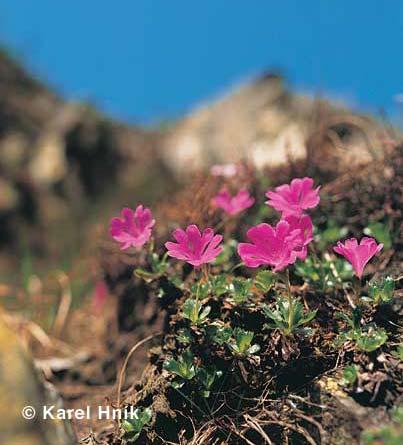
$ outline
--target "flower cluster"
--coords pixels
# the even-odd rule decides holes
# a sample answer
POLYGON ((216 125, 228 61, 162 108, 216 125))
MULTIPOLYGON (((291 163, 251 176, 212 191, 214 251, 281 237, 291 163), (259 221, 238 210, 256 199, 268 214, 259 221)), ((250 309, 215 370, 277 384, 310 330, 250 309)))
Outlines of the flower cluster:
MULTIPOLYGON (((290 184, 284 184, 266 193, 266 204, 281 212, 281 219, 274 227, 266 223, 262 223, 250 228, 245 234, 250 242, 241 242, 238 246, 238 253, 245 265, 254 268, 264 265, 272 267, 274 272, 282 270, 299 259, 303 261, 307 258, 308 245, 313 239, 313 227, 311 218, 304 211, 315 208, 320 202, 319 187, 314 188, 313 178, 305 177, 293 179, 290 184)), ((213 228, 206 228, 201 233, 197 225, 191 224, 185 230, 177 229, 173 232, 174 242, 169 241, 165 243, 168 256, 185 261, 196 268, 214 261, 222 250, 222 236, 214 233, 213 228)), ((110 225, 110 235, 121 244, 122 251, 131 247, 139 248, 149 241, 155 221, 152 217, 150 209, 138 205, 135 212, 128 208, 122 209, 121 218, 112 218, 110 225)), ((344 256, 352 265, 357 276, 361 278, 365 266, 371 258, 383 248, 382 244, 378 245, 373 238, 364 237, 359 244, 355 238, 347 239, 343 245, 339 240, 333 251, 344 256)), ((241 189, 232 197, 227 188, 223 188, 218 195, 213 198, 213 204, 222 209, 229 215, 233 216, 252 206, 255 201, 246 189, 241 189)))
MULTIPOLYGON (((308 351, 316 363, 323 358, 326 367, 331 357, 335 359, 341 347, 347 346, 346 362, 353 360, 355 367, 358 354, 351 354, 352 347, 363 353, 371 353, 386 344, 389 334, 394 345, 398 335, 376 323, 374 308, 394 299, 394 279, 390 277, 370 282, 363 290, 361 280, 367 262, 384 248, 372 238, 348 239, 333 246, 333 254, 323 253, 322 247, 334 243, 347 233, 337 230, 314 231, 319 250, 308 257, 308 251, 312 249, 314 229, 309 212, 320 204, 320 186, 316 186, 312 178, 303 176, 266 192, 267 201, 251 194, 245 187, 235 190, 234 180, 228 181, 232 188, 223 187, 210 203, 218 209, 214 217, 222 216, 215 227, 201 227, 194 224, 174 229, 171 240, 164 240, 165 252, 155 252, 152 239, 155 222, 150 210, 139 204, 134 211, 124 207, 121 217, 111 219, 110 233, 122 250, 137 251, 150 241, 150 248, 139 256, 134 275, 146 283, 140 287, 153 299, 161 299, 155 310, 159 310, 169 305, 160 352, 154 353, 152 379, 157 377, 166 380, 166 385, 161 386, 166 402, 174 408, 180 399, 183 412, 190 414, 200 405, 208 411, 199 410, 196 421, 202 424, 212 412, 233 422, 227 407, 235 407, 246 400, 257 400, 258 391, 267 389, 266 381, 275 367, 278 375, 284 376, 283 370, 304 368, 308 351), (243 218, 243 222, 252 221, 246 229, 246 240, 224 239, 234 226, 235 219, 253 206, 258 210, 243 218), (267 209, 266 205, 280 213, 273 224, 255 219, 267 209), (294 264, 295 276, 303 280, 293 285, 294 274, 280 272, 294 264), (321 298, 332 295, 338 298, 334 304, 321 298), (253 272, 245 267, 272 269, 253 272), (352 266, 337 258, 336 254, 342 255, 352 266), (174 268, 172 258, 187 263, 177 264, 174 268), (353 283, 346 281, 353 278, 352 267, 357 277, 353 283), (245 393, 244 387, 252 388, 253 394, 245 393), (344 304, 338 300, 343 293, 346 297, 344 304), (272 330, 276 331, 272 337, 268 332, 272 330), (273 341, 282 348, 273 347, 273 341), (219 233, 222 226, 224 236, 219 233)), ((154 415, 152 410, 160 408, 148 397, 140 397, 136 425, 122 422, 123 439, 136 440, 154 415)), ((104 281, 98 281, 93 298, 94 309, 99 313, 108 295, 104 281)), ((214 169, 214 175, 232 176, 233 166, 214 169)), ((267 412, 275 408, 276 397, 272 405, 266 405, 267 412)), ((270 390, 276 391, 278 381, 274 380, 270 390)), ((373 373, 384 366, 383 362, 374 367, 373 373)), ((156 435, 152 425, 149 438, 156 435)), ((371 356, 363 360, 366 366, 371 356)))
POLYGON ((305 177, 292 180, 291 184, 279 186, 273 191, 267 191, 266 196, 270 199, 265 203, 282 212, 282 218, 274 228, 268 224, 264 223, 251 228, 247 233, 247 237, 252 243, 240 243, 238 247, 238 253, 246 265, 250 267, 258 267, 262 265, 272 266, 274 271, 278 271, 295 262, 297 258, 305 260, 307 256, 307 246, 312 240, 312 222, 310 217, 302 212, 307 209, 316 207, 320 201, 319 192, 320 187, 313 189, 313 179, 305 177))

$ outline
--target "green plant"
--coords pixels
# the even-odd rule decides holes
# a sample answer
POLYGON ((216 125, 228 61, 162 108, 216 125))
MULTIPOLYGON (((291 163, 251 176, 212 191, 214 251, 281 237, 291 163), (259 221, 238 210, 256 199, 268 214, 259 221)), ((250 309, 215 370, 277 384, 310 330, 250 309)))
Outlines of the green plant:
POLYGON ((153 413, 151 408, 145 408, 143 409, 137 408, 134 410, 134 414, 133 418, 122 420, 121 426, 124 432, 123 439, 129 442, 135 442, 139 437, 145 425, 146 425, 151 421, 153 413))
POLYGON ((142 268, 136 268, 134 272, 135 276, 139 277, 148 283, 159 278, 160 277, 165 274, 169 264, 167 260, 168 257, 166 253, 160 258, 157 253, 153 252, 149 255, 148 265, 149 264, 151 270, 146 270, 142 268))
POLYGON ((315 226, 315 239, 318 244, 319 251, 325 250, 327 246, 334 243, 340 239, 344 238, 348 232, 348 228, 344 226, 339 226, 335 220, 329 218, 327 222, 327 226, 323 231, 319 232, 315 226))
POLYGON ((356 342, 359 349, 365 352, 373 352, 385 343, 387 339, 387 335, 384 329, 376 329, 375 326, 370 326, 366 331, 362 331, 356 342))
POLYGON ((207 398, 210 396, 210 391, 212 387, 216 380, 222 376, 222 371, 218 370, 214 367, 200 367, 197 371, 197 378, 202 387, 201 392, 202 397, 207 398))
POLYGON ((352 311, 351 316, 348 315, 340 312, 336 315, 338 319, 344 320, 350 328, 348 332, 351 332, 351 335, 354 335, 354 333, 358 333, 361 331, 362 309, 359 307, 355 308, 353 308, 352 311))
POLYGON ((217 275, 215 276, 209 277, 209 281, 210 289, 212 294, 218 297, 228 292, 227 280, 225 275, 217 275))
POLYGON ((354 274, 351 264, 341 259, 333 260, 329 258, 325 258, 319 261, 319 260, 309 257, 303 262, 296 264, 295 269, 297 275, 314 287, 322 291, 335 287, 338 283, 342 283, 352 278, 354 274))
POLYGON ((265 270, 264 271, 260 271, 256 276, 254 280, 254 284, 257 290, 263 293, 267 293, 268 292, 274 287, 275 283, 275 276, 271 271, 265 270))
POLYGON ((390 232, 386 225, 378 222, 368 225, 364 230, 365 235, 374 237, 379 243, 383 243, 386 250, 390 249, 392 245, 392 240, 390 232))
POLYGON ((180 343, 185 344, 189 344, 192 342, 193 338, 192 333, 190 329, 185 328, 180 330, 176 336, 176 338, 180 343))
MULTIPOLYGON (((261 192, 246 164, 243 173, 233 179, 220 179, 210 184, 200 203, 190 202, 184 218, 171 224, 176 227, 165 246, 172 261, 147 251, 139 255, 139 262, 145 270, 137 269, 136 274, 153 285, 141 287, 152 297, 164 293, 167 297, 158 302, 157 310, 169 305, 160 350, 153 350, 150 374, 135 398, 146 407, 152 398, 158 422, 147 438, 150 443, 195 441, 191 431, 202 431, 206 424, 210 432, 200 440, 211 443, 258 441, 276 442, 287 439, 293 443, 315 440, 326 439, 307 419, 319 411, 310 402, 313 395, 316 400, 333 397, 334 382, 357 395, 357 402, 367 404, 369 396, 378 405, 390 406, 399 394, 398 367, 403 353, 395 318, 388 307, 389 321, 380 316, 380 310, 366 304, 350 312, 349 307, 357 307, 364 289, 368 289, 368 301, 379 304, 392 300, 394 283, 389 277, 364 287, 362 279, 366 266, 383 248, 373 239, 352 237, 363 223, 363 218, 346 219, 352 226, 343 226, 343 211, 335 206, 335 213, 323 214, 329 202, 318 212, 322 233, 315 229, 309 213, 320 202, 319 187, 314 188, 312 178, 298 178, 266 192, 266 205, 256 204, 244 218, 233 217, 232 209, 241 204, 233 200, 240 193, 247 198, 250 192, 239 187, 261 192), (178 427, 165 434, 160 422, 168 411, 177 414, 178 427), (225 218, 217 219, 223 213, 209 211, 218 201, 208 194, 228 186, 227 192, 219 192, 222 210, 229 209, 225 218), (280 403, 285 391, 297 397, 289 404, 280 403), (339 356, 331 347, 337 344, 346 348, 339 356), (264 429, 250 431, 254 418, 264 429), (383 330, 373 322, 379 319, 386 325, 383 330), (335 311, 342 311, 337 324, 334 319, 335 311), (374 353, 388 340, 381 354, 374 353), (276 428, 264 428, 275 420, 276 428), (271 207, 282 214, 276 217, 271 207), (374 386, 387 381, 387 386, 374 386), (243 436, 231 436, 240 431, 243 436), (148 379, 157 380, 155 386, 148 379), (340 372, 340 361, 345 369, 340 372)), ((139 241, 137 231, 120 221, 125 233, 134 244, 139 241)), ((384 243, 386 238, 378 224, 370 229, 384 243)))
POLYGON ((208 338, 211 342, 221 346, 225 344, 231 337, 233 333, 233 331, 230 327, 222 326, 218 324, 213 324, 213 323, 206 327, 207 336, 208 338))
POLYGON ((196 374, 196 371, 194 363, 194 354, 189 350, 183 351, 183 355, 176 360, 172 358, 164 362, 164 368, 170 372, 180 377, 185 380, 190 380, 194 378, 196 374))
POLYGON ((207 297, 211 292, 211 286, 210 282, 203 282, 199 281, 191 286, 190 289, 190 294, 198 296, 199 299, 203 299, 207 297))
POLYGON ((223 248, 221 252, 214 261, 213 264, 217 266, 221 266, 225 272, 229 271, 232 267, 231 262, 232 264, 231 259, 236 253, 236 251, 238 243, 235 239, 230 239, 223 244, 223 248))
POLYGON ((231 296, 228 300, 233 303, 241 305, 244 304, 249 303, 250 297, 252 297, 251 288, 252 290, 253 282, 249 279, 234 279, 231 284, 227 286, 228 292, 231 296))
POLYGON ((360 369, 359 365, 354 364, 352 365, 346 366, 343 370, 342 375, 342 379, 341 383, 344 385, 351 385, 357 380, 359 373, 360 369))
POLYGON ((205 322, 208 318, 208 316, 211 310, 210 306, 203 307, 201 303, 197 300, 192 298, 188 298, 184 303, 182 309, 182 317, 189 320, 192 324, 197 326, 205 322))
POLYGON ((369 293, 367 298, 362 298, 376 305, 380 303, 386 303, 392 300, 395 286, 395 283, 392 277, 388 276, 383 278, 377 282, 370 282, 368 286, 369 288, 369 293))
POLYGON ((403 344, 399 344, 396 349, 396 350, 391 352, 392 356, 393 356, 402 362, 403 362, 403 344))
POLYGON ((316 316, 317 310, 308 313, 304 313, 304 307, 301 302, 292 297, 291 298, 291 306, 288 298, 278 297, 275 311, 266 305, 263 306, 264 315, 272 321, 265 324, 265 327, 269 329, 280 329, 284 334, 289 335, 298 328, 312 320, 316 316))
POLYGON ((260 350, 260 346, 257 344, 251 344, 254 336, 253 332, 247 331, 240 328, 234 328, 232 336, 226 343, 233 355, 242 356, 247 356, 252 355, 256 353, 260 350))
POLYGON ((354 341, 359 350, 366 352, 373 352, 385 343, 387 339, 386 330, 377 328, 374 323, 370 323, 365 326, 362 326, 362 309, 358 307, 353 309, 351 317, 343 313, 337 313, 338 317, 347 323, 348 328, 343 330, 335 342, 336 347, 341 345, 348 341, 354 341))

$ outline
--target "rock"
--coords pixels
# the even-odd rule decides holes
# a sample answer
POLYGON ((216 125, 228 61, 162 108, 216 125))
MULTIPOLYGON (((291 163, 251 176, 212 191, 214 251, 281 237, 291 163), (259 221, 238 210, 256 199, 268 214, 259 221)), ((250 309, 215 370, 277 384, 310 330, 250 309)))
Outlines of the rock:
POLYGON ((13 331, 9 328, 0 313, 0 427, 2 443, 9 445, 73 445, 77 442, 70 425, 67 421, 44 421, 39 418, 45 404, 54 404, 59 407, 63 404, 53 388, 49 389, 49 384, 42 381, 34 368, 32 360, 13 331), (23 408, 28 406, 35 408, 36 412, 35 418, 31 420, 24 419, 22 415, 23 408))
POLYGON ((38 145, 36 154, 29 164, 29 172, 34 182, 35 182, 41 185, 47 185, 56 183, 61 180, 62 180, 66 173, 68 167, 65 152, 65 142, 63 137, 55 133, 54 134, 50 133, 42 137, 38 145))
POLYGON ((26 249, 47 251, 51 250, 53 228, 63 225, 67 244, 72 245, 77 239, 68 239, 67 233, 77 233, 76 227, 85 227, 88 206, 100 200, 116 201, 114 194, 124 201, 123 194, 130 197, 139 190, 146 195, 154 193, 156 178, 161 178, 161 184, 170 173, 157 154, 156 144, 159 139, 159 132, 152 132, 136 127, 123 124, 107 117, 89 105, 67 102, 32 76, 16 61, 4 51, 0 52, 0 159, 0 241, 13 251, 21 247, 17 233, 23 224, 26 249), (155 185, 150 193, 149 180, 155 185))
POLYGON ((282 78, 276 75, 268 74, 237 88, 222 98, 197 108, 170 130, 163 144, 162 153, 167 164, 180 176, 185 171, 193 171, 200 168, 206 168, 214 164, 223 164, 247 159, 257 167, 276 166, 287 163, 289 159, 293 161, 305 159, 312 145, 323 147, 329 157, 329 165, 335 167, 334 158, 345 167, 372 160, 372 151, 378 149, 377 138, 380 127, 373 119, 351 113, 346 106, 294 93, 286 87, 282 78))
POLYGON ((7 212, 12 210, 16 208, 18 204, 19 200, 19 196, 18 192, 12 184, 4 179, 0 177, 0 212, 7 212))

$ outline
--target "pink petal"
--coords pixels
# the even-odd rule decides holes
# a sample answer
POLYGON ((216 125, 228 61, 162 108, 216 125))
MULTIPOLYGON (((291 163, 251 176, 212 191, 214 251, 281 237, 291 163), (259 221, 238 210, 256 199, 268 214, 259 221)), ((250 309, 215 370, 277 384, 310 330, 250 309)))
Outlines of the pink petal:
POLYGON ((194 225, 189 225, 186 230, 186 232, 188 239, 188 244, 195 257, 200 257, 202 252, 202 248, 204 247, 202 244, 202 239, 201 234, 197 226, 193 224, 194 225))
POLYGON ((165 243, 169 256, 185 261, 197 268, 201 265, 213 261, 221 251, 223 247, 217 247, 222 239, 222 235, 214 235, 213 229, 207 227, 201 234, 197 226, 193 224, 188 226, 185 231, 178 229, 173 232, 173 236, 179 242, 177 243, 169 242, 165 243))
POLYGON ((221 242, 223 238, 221 235, 215 235, 212 239, 208 246, 206 248, 202 256, 203 260, 207 262, 213 261, 221 252, 222 251, 222 247, 217 247, 220 242, 221 244, 221 242))
POLYGON ((357 240, 354 238, 347 239, 343 245, 340 241, 337 244, 333 249, 335 252, 340 254, 346 258, 350 262, 354 269, 355 273, 357 277, 361 278, 365 267, 372 257, 382 249, 383 245, 381 244, 377 245, 375 240, 372 238, 364 237, 359 244, 357 240))

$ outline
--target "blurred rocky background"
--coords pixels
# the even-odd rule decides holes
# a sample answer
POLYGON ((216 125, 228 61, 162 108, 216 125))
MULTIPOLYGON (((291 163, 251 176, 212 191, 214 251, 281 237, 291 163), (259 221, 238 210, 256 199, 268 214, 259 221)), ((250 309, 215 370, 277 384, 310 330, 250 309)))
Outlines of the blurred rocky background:
POLYGON ((244 160, 261 167, 320 156, 324 167, 334 174, 377 157, 383 139, 390 137, 389 130, 371 117, 353 114, 343 105, 294 93, 288 88, 284 79, 277 74, 267 73, 245 85, 241 85, 220 99, 199 107, 177 122, 149 129, 127 125, 109 118, 88 104, 67 102, 29 73, 4 50, 0 53, 0 245, 3 252, 20 252, 34 249, 36 253, 47 255, 80 247, 86 230, 96 219, 105 222, 105 215, 123 205, 132 205, 141 200, 152 201, 185 180, 193 170, 244 160), (314 151, 319 144, 324 148, 319 154, 314 151))
POLYGON ((57 254, 61 251, 78 249, 88 224, 93 222, 93 214, 99 215, 98 206, 104 207, 113 202, 130 204, 140 199, 135 193, 142 191, 142 200, 157 192, 159 182, 170 183, 170 174, 160 156, 158 148, 161 135, 158 131, 151 132, 115 121, 99 113, 91 105, 65 102, 56 94, 26 72, 23 67, 3 50, 0 55, 0 248, 4 253, 13 252, 34 251, 39 255, 57 254))

